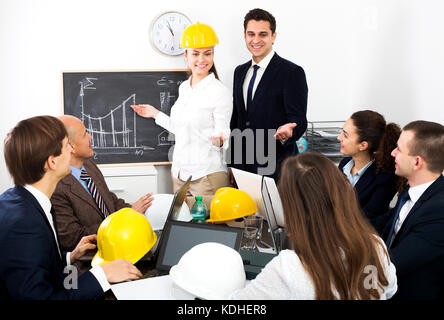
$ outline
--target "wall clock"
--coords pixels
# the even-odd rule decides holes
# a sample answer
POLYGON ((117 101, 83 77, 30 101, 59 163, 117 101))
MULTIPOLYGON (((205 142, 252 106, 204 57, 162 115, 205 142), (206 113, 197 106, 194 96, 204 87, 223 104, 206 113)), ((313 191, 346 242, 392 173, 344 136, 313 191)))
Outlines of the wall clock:
POLYGON ((175 11, 169 11, 162 13, 155 18, 151 24, 149 34, 152 46, 159 52, 166 55, 174 56, 183 54, 184 49, 180 47, 180 42, 182 33, 191 23, 190 19, 182 13, 175 11))

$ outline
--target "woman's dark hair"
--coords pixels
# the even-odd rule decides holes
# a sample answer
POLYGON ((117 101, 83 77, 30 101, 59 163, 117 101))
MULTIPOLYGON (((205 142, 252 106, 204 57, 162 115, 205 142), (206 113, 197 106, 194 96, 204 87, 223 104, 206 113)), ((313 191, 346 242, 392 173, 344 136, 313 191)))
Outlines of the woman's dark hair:
POLYGON ((213 64, 209 71, 210 73, 214 73, 216 79, 219 80, 220 80, 215 66, 214 61, 213 64))
POLYGON ((45 173, 45 163, 50 156, 60 156, 62 148, 62 143, 67 134, 66 130, 62 122, 57 118, 50 116, 38 116, 20 121, 8 134, 4 142, 4 156, 7 167, 14 181, 15 185, 22 186, 35 183, 41 179, 45 173))
POLYGON ((268 21, 270 24, 270 28, 272 32, 272 34, 274 34, 276 30, 276 21, 273 15, 270 13, 262 9, 257 8, 249 11, 244 18, 244 32, 245 32, 249 21, 251 20, 260 21, 268 21))
POLYGON ((377 232, 362 214, 354 189, 345 176, 331 160, 318 153, 305 152, 296 156, 287 158, 282 165, 282 171, 278 186, 283 208, 286 227, 293 249, 300 259, 305 269, 312 278, 315 291, 316 299, 379 299, 381 291, 388 283, 381 261, 389 258, 381 239, 376 237, 377 232), (365 285, 365 279, 368 274, 365 270, 370 266, 377 268, 377 278, 370 288, 365 285))
MULTIPOLYGON (((401 133, 401 128, 395 123, 388 123, 387 125, 385 118, 380 113, 370 110, 363 110, 352 114, 351 118, 358 134, 358 142, 366 141, 368 144, 368 152, 375 161, 377 172, 380 171, 391 173, 395 173, 395 163, 391 153, 397 146, 397 141, 401 133)), ((398 190, 402 189, 405 185, 405 178, 397 177, 398 190)))

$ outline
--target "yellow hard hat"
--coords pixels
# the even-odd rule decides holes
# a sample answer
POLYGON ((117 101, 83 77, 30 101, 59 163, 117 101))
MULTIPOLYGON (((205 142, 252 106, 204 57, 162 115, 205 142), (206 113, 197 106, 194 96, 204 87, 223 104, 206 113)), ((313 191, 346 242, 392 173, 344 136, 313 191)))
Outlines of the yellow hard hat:
POLYGON ((130 208, 123 208, 111 214, 103 221, 99 227, 97 235, 97 242, 98 250, 91 263, 92 267, 110 262, 119 259, 126 259, 134 264, 148 252, 153 247, 157 240, 157 237, 152 228, 147 218, 143 215, 130 208))
POLYGON ((244 191, 229 187, 225 187, 217 190, 211 202, 210 211, 210 219, 206 220, 208 223, 228 221, 236 219, 256 213, 258 210, 253 200, 249 194, 244 191))
POLYGON ((183 31, 180 46, 183 48, 201 48, 210 47, 214 46, 219 43, 218 38, 214 30, 208 25, 197 23, 189 26, 183 31))

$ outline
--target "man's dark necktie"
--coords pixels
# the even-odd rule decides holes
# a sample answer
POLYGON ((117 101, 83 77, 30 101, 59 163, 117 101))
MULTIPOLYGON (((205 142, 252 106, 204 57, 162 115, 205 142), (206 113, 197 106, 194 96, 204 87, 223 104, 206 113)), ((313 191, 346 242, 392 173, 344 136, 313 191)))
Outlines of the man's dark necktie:
POLYGON ((90 191, 92 197, 95 201, 105 218, 109 215, 108 209, 107 209, 102 197, 98 191, 93 180, 88 174, 85 169, 82 169, 80 179, 86 182, 88 190, 90 191))
POLYGON ((249 83, 248 87, 247 96, 247 111, 252 102, 252 94, 255 80, 257 73, 258 68, 259 70, 259 66, 257 65, 253 65, 254 71, 249 83))
POLYGON ((409 194, 408 193, 408 188, 401 193, 400 198, 396 212, 394 216, 394 217, 390 231, 387 238, 386 243, 387 248, 389 248, 391 244, 392 239, 396 223, 398 219, 401 209, 404 205, 410 198, 409 194))

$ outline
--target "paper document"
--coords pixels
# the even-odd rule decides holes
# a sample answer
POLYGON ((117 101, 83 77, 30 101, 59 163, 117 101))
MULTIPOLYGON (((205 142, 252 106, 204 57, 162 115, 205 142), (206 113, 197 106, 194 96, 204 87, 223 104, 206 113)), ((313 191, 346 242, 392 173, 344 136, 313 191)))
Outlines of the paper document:
POLYGON ((171 293, 172 281, 169 275, 161 276, 132 281, 116 284, 111 286, 111 289, 118 300, 175 300, 171 293))

